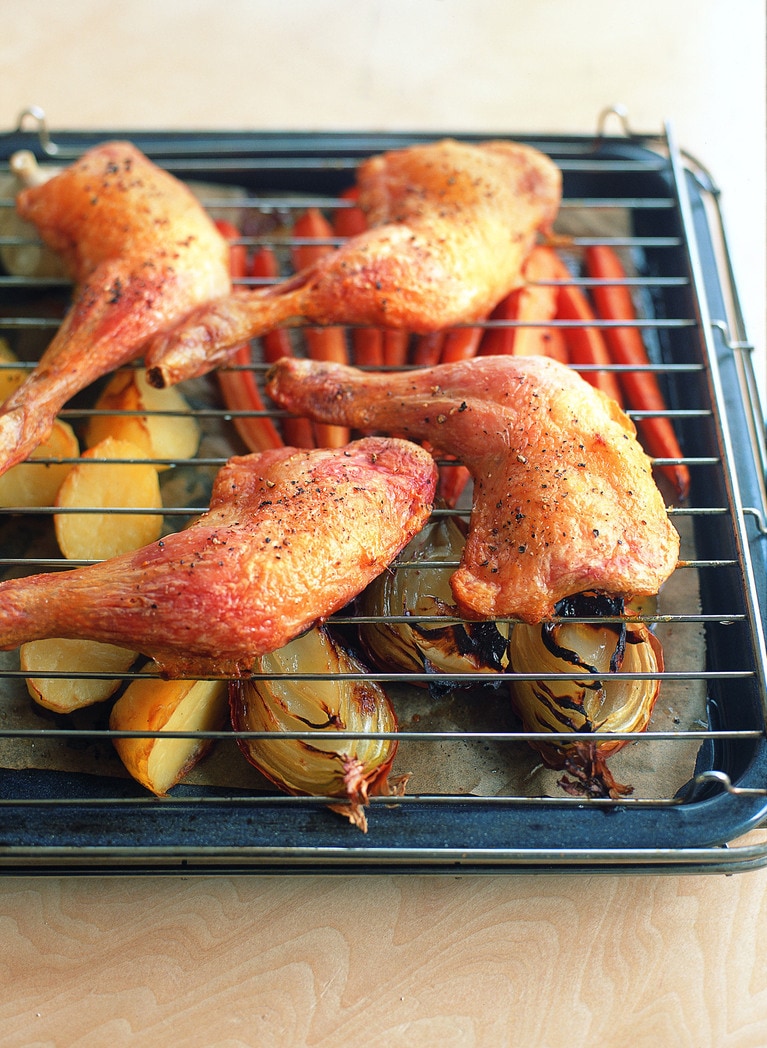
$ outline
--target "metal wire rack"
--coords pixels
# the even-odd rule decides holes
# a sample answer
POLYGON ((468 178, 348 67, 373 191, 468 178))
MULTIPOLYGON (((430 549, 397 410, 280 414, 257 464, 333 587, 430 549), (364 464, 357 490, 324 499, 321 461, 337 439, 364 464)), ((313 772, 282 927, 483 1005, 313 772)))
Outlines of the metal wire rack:
MULTIPOLYGON (((509 672, 464 674, 454 690, 426 665, 421 673, 372 670, 368 675, 391 693, 399 714, 397 767, 414 772, 405 797, 372 799, 366 836, 327 810, 328 797, 290 797, 269 786, 238 756, 230 728, 201 733, 216 743, 213 757, 166 797, 154 798, 124 774, 112 748, 117 733, 108 729, 108 703, 63 718, 31 704, 16 652, 4 657, 0 691, 0 869, 10 872, 138 872, 300 870, 346 871, 651 870, 733 872, 767 863, 767 843, 744 838, 767 814, 765 579, 767 544, 764 437, 755 382, 711 175, 678 149, 670 126, 660 135, 633 134, 619 109, 604 113, 594 138, 524 136, 556 161, 564 175, 564 197, 557 230, 576 283, 587 290, 593 283, 580 268, 581 253, 591 243, 610 243, 624 259, 642 333, 681 442, 693 485, 688 503, 668 510, 683 539, 680 566, 658 601, 638 614, 661 638, 666 656, 657 711, 647 732, 618 734, 629 743, 614 759, 615 774, 631 782, 633 793, 620 798, 570 796, 529 744, 566 736, 522 731, 508 702, 509 672), (614 116, 621 121, 618 135, 606 134, 614 116)), ((437 135, 122 134, 179 177, 196 183, 209 211, 236 221, 246 251, 270 247, 286 276, 297 241, 292 222, 310 206, 331 216, 350 205, 343 194, 361 157, 437 135)), ((205 510, 212 478, 230 453, 242 450, 235 422, 264 415, 280 427, 285 413, 270 408, 234 410, 223 403, 214 377, 184 389, 204 435, 197 457, 179 460, 140 459, 162 467, 164 528, 173 532, 205 510)), ((62 277, 16 274, 6 253, 31 244, 28 232, 0 234, 5 271, 0 277, 0 334, 29 368, 58 325, 69 302, 70 286, 62 277)), ((30 509, 5 505, 0 512, 0 569, 5 577, 77 566, 88 561, 64 561, 53 538, 54 505, 30 509)), ((28 111, 15 131, 0 137, 0 164, 21 148, 33 150, 43 162, 65 163, 110 134, 50 133, 40 112, 28 111)), ((79 430, 100 413, 92 389, 69 404, 62 416, 79 430)), ((377 618, 351 605, 331 625, 350 638, 377 618)), ((457 561, 409 560, 404 554, 391 570, 425 572, 457 566, 457 561)), ((251 364, 231 367, 252 370, 261 384, 266 366, 256 340, 251 364)), ((436 621, 426 615, 385 619, 427 627, 436 621)), ((0 220, 14 208, 13 195, 0 191, 0 220)), ((114 514, 148 514, 151 506, 110 507, 114 514)), ((468 505, 434 512, 466 519, 468 505)), ((114 674, 122 688, 144 671, 114 674)), ((356 733, 341 730, 326 735, 347 744, 356 733)), ((255 287, 266 278, 244 277, 240 282, 255 287)), ((42 676, 66 677, 53 667, 42 676)), ((78 512, 104 513, 97 505, 78 512)), ((299 334, 295 352, 306 352, 299 334)))

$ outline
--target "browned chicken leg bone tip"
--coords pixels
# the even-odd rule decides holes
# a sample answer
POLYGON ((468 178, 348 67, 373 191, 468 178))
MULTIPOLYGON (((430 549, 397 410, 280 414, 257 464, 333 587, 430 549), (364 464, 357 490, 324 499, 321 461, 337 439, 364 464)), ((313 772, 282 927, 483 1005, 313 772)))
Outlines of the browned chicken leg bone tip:
POLYGON ((200 375, 225 362, 241 342, 281 326, 353 324, 428 332, 483 318, 514 287, 522 283, 522 265, 539 232, 549 232, 558 211, 561 195, 561 173, 550 159, 531 147, 502 140, 471 144, 447 139, 374 156, 358 166, 359 204, 366 214, 369 228, 294 277, 267 289, 240 291, 196 309, 174 329, 154 339, 145 354, 150 380, 159 387, 200 375))
POLYGON ((282 407, 325 423, 347 425, 366 432, 384 431, 427 442, 436 454, 457 456, 468 466, 474 481, 473 504, 462 564, 450 580, 458 607, 466 616, 486 618, 512 617, 535 623, 551 616, 559 599, 589 590, 626 598, 653 595, 678 564, 679 540, 651 474, 651 462, 636 439, 634 425, 613 400, 595 389, 569 368, 548 358, 491 356, 400 373, 372 373, 341 365, 283 358, 267 375, 267 392, 282 407))
POLYGON ((22 190, 17 199, 18 214, 35 225, 45 243, 63 257, 76 284, 73 304, 35 370, 0 409, 0 474, 22 460, 47 437, 57 412, 72 396, 98 378, 139 356, 147 339, 175 323, 201 303, 227 294, 231 288, 228 245, 191 192, 171 175, 157 167, 130 143, 117 141, 99 145, 49 180, 22 190))
POLYGON ((428 520, 436 483, 436 467, 430 454, 411 442, 374 437, 360 440, 341 449, 304 451, 283 448, 231 459, 216 477, 209 510, 190 527, 135 552, 85 567, 11 580, 0 585, 0 648, 11 649, 26 641, 48 637, 83 638, 117 644, 153 657, 167 676, 199 676, 248 673, 256 657, 277 649, 317 622, 342 607, 383 570, 428 520))

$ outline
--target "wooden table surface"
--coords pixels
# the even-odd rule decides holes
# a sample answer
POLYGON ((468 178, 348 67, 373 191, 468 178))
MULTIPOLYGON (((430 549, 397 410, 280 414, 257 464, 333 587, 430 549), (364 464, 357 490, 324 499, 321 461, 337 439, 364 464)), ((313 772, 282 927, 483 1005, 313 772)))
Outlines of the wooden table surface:
POLYGON ((495 875, 487 876, 257 877, 5 880, 0 885, 0 955, 4 988, 0 1005, 0 1046, 113 1046, 156 1045, 283 1046, 358 1044, 376 1048, 499 1046, 634 1046, 640 1048, 763 1048, 767 1037, 767 873, 730 876, 495 875))
MULTIPOLYGON (((452 1046, 762 1048, 767 1041, 767 869, 733 876, 520 874, 477 876, 44 877, 0 879, 0 1047, 203 1046, 452 1046)), ((496 3, 491 0, 400 0, 300 2, 145 0, 117 7, 92 0, 3 0, 0 63, 4 86, 0 127, 12 128, 25 105, 42 105, 53 128, 221 127, 270 129, 417 128, 591 131, 603 106, 622 101, 640 131, 673 117, 681 143, 708 162, 723 187, 747 312, 761 349, 764 314, 763 74, 764 16, 762 0, 680 0, 496 3)))

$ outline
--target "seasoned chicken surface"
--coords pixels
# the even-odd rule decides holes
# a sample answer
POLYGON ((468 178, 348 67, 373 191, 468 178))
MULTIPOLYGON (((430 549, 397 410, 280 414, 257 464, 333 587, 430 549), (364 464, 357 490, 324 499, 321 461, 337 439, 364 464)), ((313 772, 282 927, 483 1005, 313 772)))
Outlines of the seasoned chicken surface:
POLYGON ((26 458, 47 436, 57 412, 76 393, 96 379, 138 356, 148 338, 175 322, 203 302, 229 293, 229 246, 189 190, 127 142, 108 142, 85 153, 79 160, 45 183, 22 190, 17 199, 18 214, 35 225, 44 241, 64 258, 76 283, 74 302, 59 330, 29 378, 0 409, 0 473, 26 458))
POLYGON ((654 594, 678 564, 679 540, 651 474, 651 463, 635 437, 634 425, 616 404, 564 365, 546 357, 489 357, 402 373, 369 373, 341 365, 282 359, 268 373, 267 391, 279 405, 323 422, 341 424, 369 432, 384 431, 427 442, 436 454, 459 456, 470 470, 475 485, 469 531, 461 565, 450 581, 457 606, 468 617, 517 618, 533 623, 551 616, 559 599, 589 590, 629 598, 654 594))
POLYGON ((369 228, 291 279, 265 290, 242 291, 196 310, 174 330, 155 339, 146 354, 150 380, 161 386, 202 374, 226 360, 239 343, 280 326, 352 324, 427 332, 485 317, 510 289, 521 284, 521 267, 539 231, 548 231, 557 213, 561 194, 561 173, 546 156, 529 147, 504 141, 491 141, 477 145, 445 140, 372 157, 358 167, 359 204, 366 214, 369 228))
POLYGON ((430 454, 411 442, 370 437, 338 449, 305 451, 283 448, 231 459, 216 478, 209 511, 188 528, 130 554, 76 569, 11 580, 0 585, 0 648, 11 649, 26 641, 48 637, 85 638, 116 644, 155 658, 167 676, 248 673, 256 657, 277 649, 320 620, 342 607, 386 567, 429 517, 436 483, 436 467, 430 454))

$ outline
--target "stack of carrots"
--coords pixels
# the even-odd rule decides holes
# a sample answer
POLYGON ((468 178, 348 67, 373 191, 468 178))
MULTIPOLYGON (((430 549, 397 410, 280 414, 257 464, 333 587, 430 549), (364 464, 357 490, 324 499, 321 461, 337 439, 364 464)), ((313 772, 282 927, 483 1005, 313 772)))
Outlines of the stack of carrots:
MULTIPOLYGON (((545 355, 582 370, 585 379, 617 401, 626 410, 644 413, 636 422, 640 438, 651 457, 672 460, 657 465, 680 503, 689 493, 689 474, 672 423, 642 338, 624 267, 617 252, 606 244, 586 247, 582 265, 589 282, 589 294, 574 282, 569 268, 554 247, 538 245, 529 253, 524 272, 526 283, 502 300, 483 324, 412 337, 407 332, 361 328, 305 328, 301 335, 310 358, 374 368, 405 365, 428 366, 490 354, 545 355)), ((239 370, 222 369, 218 375, 227 408, 243 413, 234 419, 246 446, 255 451, 285 443, 300 447, 344 445, 351 435, 341 427, 315 425, 304 419, 283 418, 280 433, 264 412, 263 402, 252 371, 250 346, 245 345, 233 359, 239 370)), ((365 229, 365 216, 355 203, 355 189, 343 194, 347 206, 336 211, 333 224, 316 208, 308 208, 294 224, 293 266, 301 270, 332 249, 335 239, 353 237, 365 229)), ((250 259, 235 227, 222 221, 218 228, 232 242, 232 278, 252 277, 278 278, 277 262, 270 248, 260 248, 250 259)), ((443 466, 439 493, 448 505, 454 505, 468 477, 462 466, 443 466)), ((262 338, 263 359, 268 363, 294 352, 292 341, 285 331, 275 331, 262 338)))

